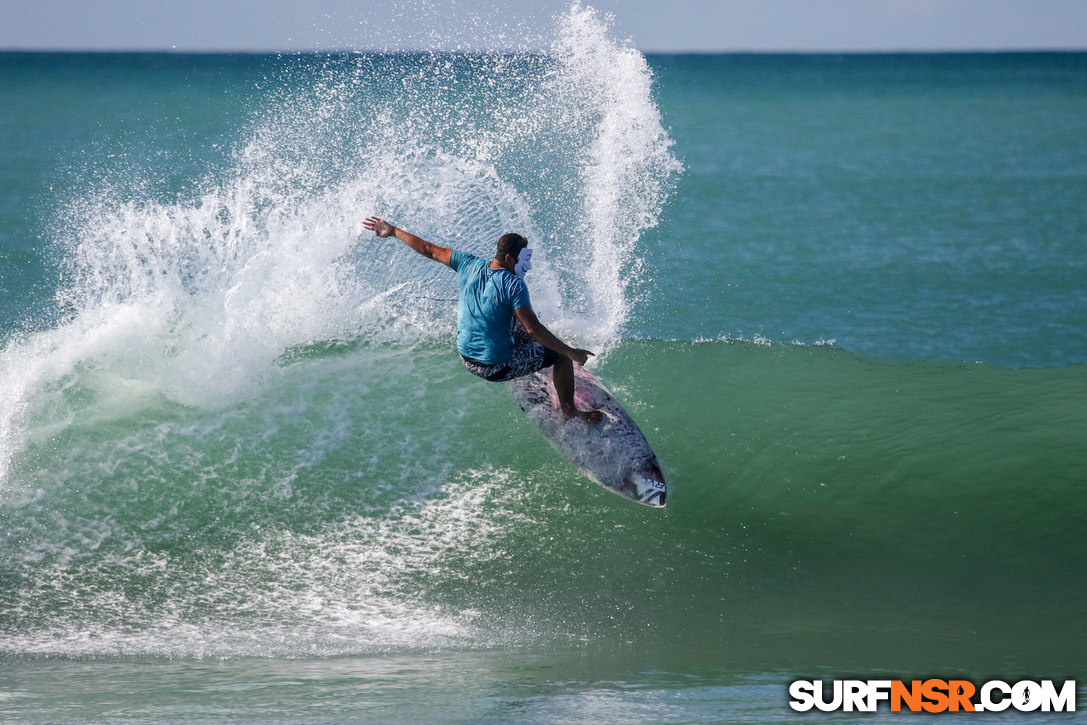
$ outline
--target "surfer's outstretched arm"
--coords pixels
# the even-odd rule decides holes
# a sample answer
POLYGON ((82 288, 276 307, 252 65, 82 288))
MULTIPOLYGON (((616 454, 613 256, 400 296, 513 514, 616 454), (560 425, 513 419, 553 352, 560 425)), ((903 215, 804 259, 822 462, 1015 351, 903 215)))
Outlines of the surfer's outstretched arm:
POLYGON ((380 238, 395 237, 423 256, 448 266, 450 262, 451 249, 433 244, 417 236, 395 226, 384 220, 377 217, 372 216, 363 221, 363 225, 365 229, 373 231, 380 238))

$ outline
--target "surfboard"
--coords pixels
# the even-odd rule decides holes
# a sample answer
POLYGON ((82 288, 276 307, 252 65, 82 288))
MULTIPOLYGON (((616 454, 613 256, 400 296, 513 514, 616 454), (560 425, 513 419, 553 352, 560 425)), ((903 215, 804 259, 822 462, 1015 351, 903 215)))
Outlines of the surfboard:
POLYGON ((561 411, 549 369, 515 379, 510 384, 514 397, 527 415, 538 427, 544 438, 585 476, 617 494, 651 507, 665 507, 667 487, 657 459, 645 437, 631 417, 604 385, 587 369, 575 365, 575 402, 580 409, 598 409, 604 413, 604 420, 592 427, 579 419, 566 420, 561 411))

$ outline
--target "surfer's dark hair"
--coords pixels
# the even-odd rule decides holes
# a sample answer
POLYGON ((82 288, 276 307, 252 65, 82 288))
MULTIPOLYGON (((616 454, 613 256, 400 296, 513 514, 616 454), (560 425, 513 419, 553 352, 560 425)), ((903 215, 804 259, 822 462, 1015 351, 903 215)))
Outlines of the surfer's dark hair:
POLYGON ((521 250, 527 247, 528 243, 527 239, 521 235, 516 233, 506 233, 501 236, 498 241, 497 246, 496 258, 500 260, 507 254, 517 258, 521 250))

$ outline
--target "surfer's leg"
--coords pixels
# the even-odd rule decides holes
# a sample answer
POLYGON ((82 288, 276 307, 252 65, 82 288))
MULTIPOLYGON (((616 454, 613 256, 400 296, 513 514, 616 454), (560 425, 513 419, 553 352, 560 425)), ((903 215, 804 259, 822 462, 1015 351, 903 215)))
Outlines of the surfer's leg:
POLYGON ((567 419, 579 417, 592 426, 602 422, 603 414, 600 410, 582 411, 577 409, 574 399, 574 391, 575 385, 574 380, 573 361, 564 355, 559 355, 554 364, 553 379, 563 414, 567 419))

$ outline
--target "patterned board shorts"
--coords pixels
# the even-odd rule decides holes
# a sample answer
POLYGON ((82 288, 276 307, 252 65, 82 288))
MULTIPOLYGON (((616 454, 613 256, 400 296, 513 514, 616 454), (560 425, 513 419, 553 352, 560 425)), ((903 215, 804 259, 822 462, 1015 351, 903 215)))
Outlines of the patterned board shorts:
POLYGON ((513 354, 510 360, 505 363, 494 365, 485 365, 462 355, 462 359, 465 366, 470 372, 488 381, 495 382, 506 381, 529 374, 553 365, 558 357, 558 353, 533 340, 526 342, 519 340, 513 349, 513 354))

